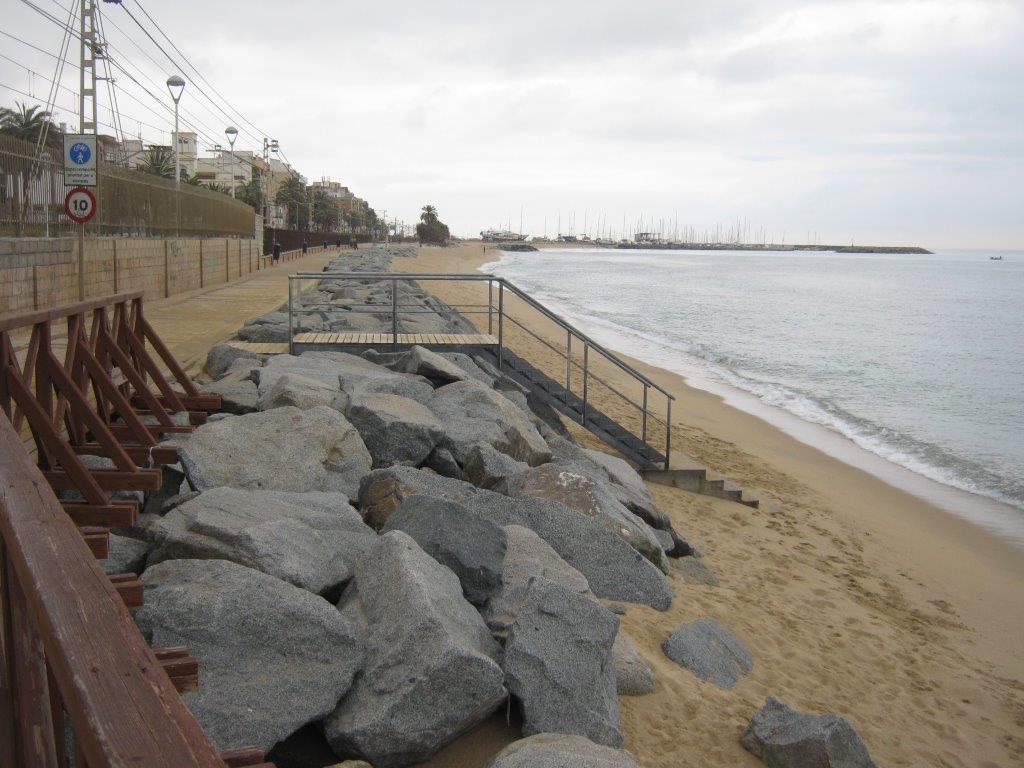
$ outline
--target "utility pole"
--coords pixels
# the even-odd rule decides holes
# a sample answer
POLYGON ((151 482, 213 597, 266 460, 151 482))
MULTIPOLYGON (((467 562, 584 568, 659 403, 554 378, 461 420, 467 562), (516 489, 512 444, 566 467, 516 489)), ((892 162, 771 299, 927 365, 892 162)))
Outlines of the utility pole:
MULTIPOLYGON (((81 0, 79 25, 80 41, 80 133, 96 135, 97 129, 96 76, 96 61, 97 51, 102 52, 97 33, 94 0, 81 0)), ((78 226, 78 292, 80 301, 85 300, 85 224, 81 222, 78 226)), ((96 181, 98 184, 98 168, 96 181)))
POLYGON ((96 134, 97 128, 96 80, 96 63, 97 51, 101 51, 95 21, 95 7, 94 0, 81 0, 80 14, 80 133, 96 134))

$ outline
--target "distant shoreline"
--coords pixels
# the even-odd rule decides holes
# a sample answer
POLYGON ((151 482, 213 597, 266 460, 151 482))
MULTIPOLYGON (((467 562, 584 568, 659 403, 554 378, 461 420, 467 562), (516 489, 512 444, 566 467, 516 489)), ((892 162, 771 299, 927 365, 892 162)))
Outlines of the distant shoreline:
POLYGON ((501 250, 511 252, 536 251, 538 244, 546 246, 550 245, 576 247, 584 247, 637 250, 676 250, 733 251, 773 251, 792 252, 796 251, 829 252, 852 254, 907 254, 932 255, 932 251, 917 246, 870 246, 809 245, 803 244, 781 245, 780 244, 680 243, 622 242, 614 243, 591 241, 573 241, 565 242, 545 240, 530 243, 516 242, 501 242, 489 243, 501 250))

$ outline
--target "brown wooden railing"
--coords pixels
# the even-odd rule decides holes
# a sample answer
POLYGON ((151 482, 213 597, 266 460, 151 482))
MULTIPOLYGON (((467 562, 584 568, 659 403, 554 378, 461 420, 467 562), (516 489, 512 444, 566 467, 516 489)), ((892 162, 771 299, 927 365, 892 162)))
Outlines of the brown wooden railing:
POLYGON ((0 316, 0 768, 66 768, 71 754, 76 768, 217 768, 268 765, 258 748, 217 753, 178 695, 198 687, 198 665, 184 647, 149 649, 128 611, 142 604, 144 590, 134 574, 106 576, 96 561, 107 554, 108 526, 132 524, 138 511, 136 502, 111 501, 109 490, 154 490, 162 479, 160 465, 177 461, 176 449, 158 444, 161 435, 190 431, 217 402, 200 394, 144 317, 141 294, 121 294, 49 310, 0 316), (90 469, 79 459, 81 454, 108 456, 116 469, 90 469), (67 322, 62 361, 51 324, 67 322), (79 491, 79 499, 59 501, 54 489, 79 491), (23 441, 22 428, 30 430, 35 453, 23 441))

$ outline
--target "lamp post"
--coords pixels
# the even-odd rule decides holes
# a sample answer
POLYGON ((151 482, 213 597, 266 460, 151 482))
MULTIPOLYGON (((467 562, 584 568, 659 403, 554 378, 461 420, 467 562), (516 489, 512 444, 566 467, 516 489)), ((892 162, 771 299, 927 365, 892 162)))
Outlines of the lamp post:
POLYGON ((175 106, 174 139, 175 174, 176 184, 180 192, 180 149, 179 126, 179 102, 186 83, 179 75, 172 75, 167 79, 166 84, 175 106))
POLYGON ((234 144, 237 137, 238 131, 234 126, 229 126, 225 129, 225 133, 229 142, 231 155, 231 194, 234 199, 236 197, 235 188, 236 179, 235 178, 235 160, 233 150, 234 144))

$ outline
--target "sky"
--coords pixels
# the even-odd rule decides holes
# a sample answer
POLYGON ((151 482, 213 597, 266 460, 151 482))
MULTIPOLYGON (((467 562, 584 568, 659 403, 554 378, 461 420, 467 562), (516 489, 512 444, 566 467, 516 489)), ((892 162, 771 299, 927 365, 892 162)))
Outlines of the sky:
MULTIPOLYGON (((724 230, 742 219, 754 240, 894 245, 911 244, 934 248, 1024 248, 1024 0, 643 0, 423 2, 320 0, 219 2, 126 0, 101 5, 113 54, 156 96, 170 103, 162 82, 179 68, 188 81, 181 105, 202 126, 201 146, 212 147, 231 118, 242 132, 236 148, 255 149, 266 135, 278 140, 287 159, 310 180, 326 177, 346 184, 381 213, 413 223, 422 204, 433 204, 456 235, 474 235, 484 228, 509 226, 533 235, 585 230, 618 236, 623 228, 724 230), (171 64, 128 15, 138 18, 182 66, 171 64), (144 15, 147 11, 181 52, 174 52, 144 15), (205 83, 179 58, 182 53, 202 75, 205 83)), ((25 98, 11 87, 45 100, 55 59, 0 34, 0 105, 25 98)), ((118 73, 119 102, 125 131, 167 143, 168 109, 118 73)), ((19 0, 0 0, 0 30, 56 54, 62 31, 19 0)), ((74 124, 74 96, 62 90, 57 100, 60 117, 74 124)), ((31 0, 56 15, 66 16, 69 0, 31 0)), ((78 71, 68 66, 62 82, 75 90, 78 71)))

